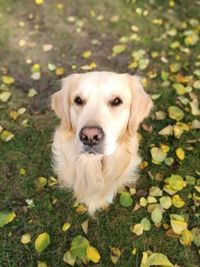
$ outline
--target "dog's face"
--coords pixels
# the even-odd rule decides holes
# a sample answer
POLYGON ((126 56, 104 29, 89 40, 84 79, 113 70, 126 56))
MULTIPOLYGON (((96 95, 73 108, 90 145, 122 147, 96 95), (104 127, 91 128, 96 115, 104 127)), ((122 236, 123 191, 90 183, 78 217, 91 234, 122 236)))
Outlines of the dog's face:
POLYGON ((118 74, 110 72, 92 72, 83 74, 74 74, 69 76, 63 80, 63 85, 61 90, 53 95, 52 100, 52 107, 61 120, 61 126, 67 131, 72 131, 74 134, 76 150, 78 154, 84 153, 110 155, 114 153, 118 142, 126 136, 126 138, 136 133, 140 122, 148 115, 152 104, 150 97, 144 91, 137 77, 126 74, 118 74))

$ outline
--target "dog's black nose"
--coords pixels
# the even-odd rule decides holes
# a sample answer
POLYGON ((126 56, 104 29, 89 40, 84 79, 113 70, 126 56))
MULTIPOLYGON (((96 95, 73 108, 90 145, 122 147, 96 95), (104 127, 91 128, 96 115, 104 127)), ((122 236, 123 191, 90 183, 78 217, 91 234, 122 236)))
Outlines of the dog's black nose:
POLYGON ((102 142, 104 138, 104 134, 102 128, 94 126, 89 126, 87 127, 83 127, 80 132, 79 135, 80 139, 83 143, 84 145, 93 146, 98 145, 102 142))

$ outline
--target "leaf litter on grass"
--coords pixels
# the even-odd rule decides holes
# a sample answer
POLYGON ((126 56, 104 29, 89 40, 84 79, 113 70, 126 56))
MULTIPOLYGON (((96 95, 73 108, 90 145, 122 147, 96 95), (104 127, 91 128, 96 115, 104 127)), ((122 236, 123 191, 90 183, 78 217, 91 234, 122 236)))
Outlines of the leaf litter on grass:
MULTIPOLYGON (((140 214, 146 213, 138 219, 133 219, 131 230, 135 240, 145 237, 147 231, 150 236, 154 228, 165 230, 166 235, 179 240, 181 246, 194 246, 199 247, 199 229, 196 225, 196 220, 199 216, 199 180, 200 170, 190 164, 191 158, 197 154, 199 122, 200 56, 194 53, 199 41, 199 21, 188 17, 180 22, 177 17, 173 15, 180 6, 176 1, 169 1, 166 5, 165 10, 166 14, 165 18, 154 9, 152 11, 153 0, 144 7, 135 1, 127 1, 133 9, 133 20, 129 21, 129 32, 118 32, 119 36, 118 40, 113 41, 109 48, 109 54, 102 54, 102 58, 106 58, 108 64, 121 72, 139 72, 144 77, 146 89, 152 88, 151 96, 155 104, 150 123, 153 127, 144 124, 142 128, 145 132, 144 141, 150 140, 140 168, 147 181, 148 187, 137 200, 137 194, 142 184, 119 193, 119 202, 121 209, 136 213, 140 214), (149 28, 154 29, 151 34, 143 25, 140 20, 147 24, 149 28), (188 164, 188 173, 181 170, 188 164), (151 45, 155 43, 155 48, 151 45), (191 214, 194 221, 190 218, 191 214)), ((41 92, 37 83, 48 75, 54 75, 54 79, 63 77, 69 70, 66 66, 66 62, 62 61, 63 54, 59 56, 61 62, 50 56, 59 50, 59 44, 50 41, 37 44, 37 37, 34 32, 29 35, 36 39, 36 44, 31 44, 24 36, 20 36, 18 49, 26 49, 30 46, 39 46, 42 53, 48 55, 48 61, 44 64, 42 60, 43 55, 34 60, 27 56, 26 62, 29 66, 31 82, 31 86, 25 89, 30 102, 35 101, 34 96, 40 97, 41 92)), ((75 205, 72 215, 65 214, 65 218, 59 226, 59 231, 71 237, 71 230, 75 232, 76 237, 72 240, 70 249, 64 254, 63 261, 71 265, 91 262, 95 264, 99 262, 105 265, 109 265, 100 254, 96 248, 90 245, 90 241, 84 237, 79 235, 75 227, 70 224, 69 216, 86 216, 87 209, 83 204, 75 205)), ((77 55, 67 59, 72 71, 90 71, 100 67, 105 66, 97 56, 104 47, 100 43, 106 44, 106 29, 105 33, 90 42, 79 51, 79 60, 77 55), (79 62, 81 57, 83 64, 79 62)), ((14 71, 2 69, 0 95, 0 107, 9 108, 7 119, 12 121, 12 125, 19 127, 21 112, 19 108, 24 106, 12 105, 15 101, 12 89, 20 82, 14 71)), ((175 266, 171 263, 185 262, 169 252, 169 256, 156 251, 143 251, 130 243, 130 253, 137 257, 142 252, 144 256, 140 257, 141 267, 154 266, 175 266)), ((84 27, 90 27, 95 23, 106 23, 108 14, 98 14, 94 7, 88 13, 90 17, 80 18, 74 14, 64 18, 73 28, 80 40, 85 35, 84 27)), ((37 174, 35 182, 35 195, 27 199, 27 209, 31 217, 37 204, 35 200, 37 195, 47 196, 52 187, 58 183, 54 177, 48 179, 37 174)), ((34 31, 40 34, 40 24, 37 20, 48 5, 47 1, 35 0, 35 5, 37 9, 37 16, 31 13, 27 15, 28 21, 19 24, 24 26, 30 22, 34 24, 34 31)), ((7 145, 18 142, 17 130, 3 121, 0 128, 1 142, 13 141, 7 145)), ((107 245, 107 255, 110 248, 110 261, 115 264, 124 259, 123 248, 119 239, 119 243, 112 246, 107 245)), ((38 238, 36 249, 40 254, 46 249, 51 250, 50 244, 50 235, 44 231, 38 238)), ((4 219, 3 225, 5 229, 15 223, 14 213, 9 211, 4 219)), ((113 14, 109 19, 114 27, 124 22, 126 18, 113 14)), ((88 231, 88 220, 84 217, 76 226, 87 235, 88 231)), ((21 243, 25 245, 33 242, 32 233, 25 232, 21 237, 21 243)), ((65 8, 65 4, 59 2, 54 6, 60 17, 65 8)), ((53 264, 42 260, 38 262, 38 266, 45 266, 53 264)), ((101 242, 94 235, 91 239, 91 244, 95 240, 100 248, 101 242)), ((58 198, 51 198, 52 203, 58 203, 62 200, 58 198)), ((29 175, 30 169, 26 171, 23 176, 29 175)), ((114 205, 114 210, 119 208, 114 205)), ((93 222, 90 227, 94 227, 93 222)), ((122 227, 118 223, 117 227, 122 227)), ((53 241, 53 233, 51 237, 53 241)))

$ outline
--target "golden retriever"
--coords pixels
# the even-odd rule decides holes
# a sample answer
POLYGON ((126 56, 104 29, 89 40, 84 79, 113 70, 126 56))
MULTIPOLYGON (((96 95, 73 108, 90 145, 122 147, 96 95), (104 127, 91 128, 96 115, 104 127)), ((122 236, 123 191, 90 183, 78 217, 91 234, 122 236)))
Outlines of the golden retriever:
POLYGON ((73 74, 67 77, 62 80, 62 89, 52 95, 52 108, 60 119, 61 123, 55 132, 52 148, 54 169, 62 185, 73 189, 75 196, 79 203, 83 203, 87 206, 89 214, 93 214, 96 210, 104 207, 111 203, 118 190, 121 186, 130 184, 137 180, 137 168, 141 160, 138 154, 138 149, 137 130, 141 121, 148 115, 152 106, 151 98, 145 93, 138 77, 127 74, 119 74, 111 72, 101 71, 103 72, 90 72, 82 74, 73 74))

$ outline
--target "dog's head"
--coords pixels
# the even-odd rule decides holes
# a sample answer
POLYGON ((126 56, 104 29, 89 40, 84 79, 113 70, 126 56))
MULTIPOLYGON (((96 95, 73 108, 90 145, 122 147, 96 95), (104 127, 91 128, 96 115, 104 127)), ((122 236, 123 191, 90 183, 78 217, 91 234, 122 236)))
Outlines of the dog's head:
POLYGON ((85 153, 111 155, 115 150, 118 142, 125 136, 132 136, 136 133, 140 123, 149 113, 152 106, 152 102, 148 94, 146 94, 137 76, 131 76, 127 74, 118 74, 110 72, 90 72, 83 74, 73 74, 62 80, 62 89, 52 95, 52 108, 61 120, 61 127, 67 131, 73 132, 75 137, 75 145, 78 153, 85 153))

